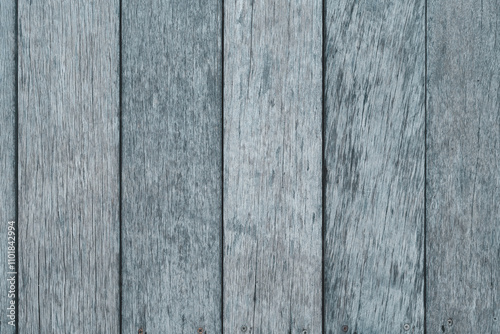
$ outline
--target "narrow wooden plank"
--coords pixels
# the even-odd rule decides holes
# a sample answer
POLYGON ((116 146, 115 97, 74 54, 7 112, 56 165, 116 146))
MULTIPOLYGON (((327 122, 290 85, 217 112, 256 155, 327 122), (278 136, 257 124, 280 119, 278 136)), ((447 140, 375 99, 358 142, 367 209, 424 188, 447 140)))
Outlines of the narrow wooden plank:
POLYGON ((123 298, 122 325, 123 333, 137 333, 140 328, 149 333, 196 333, 199 327, 206 333, 221 333, 221 217, 222 213, 221 198, 222 84, 222 9, 221 0, 194 1, 141 1, 125 0, 122 7, 123 129, 123 173, 122 177, 123 215, 122 235, 123 245, 123 298))
POLYGON ((322 1, 287 1, 283 0, 257 1, 236 0, 225 2, 224 51, 224 245, 224 328, 227 333, 284 333, 321 333, 321 224, 322 220, 321 199, 321 85, 322 1))
POLYGON ((500 95, 500 3, 495 0, 472 1, 430 0, 428 4, 428 63, 427 174, 427 314, 427 333, 500 333, 500 95))
POLYGON ((17 271, 13 268, 10 269, 8 259, 9 253, 13 254, 12 243, 16 241, 14 235, 9 236, 9 222, 16 222, 16 184, 15 175, 16 143, 15 134, 16 112, 15 102, 16 98, 16 56, 15 52, 16 4, 15 0, 7 0, 0 3, 0 51, 0 179, 0 311, 0 333, 15 333, 15 319, 17 312, 17 305, 11 306, 11 301, 15 301, 15 291, 11 293, 11 285, 15 280, 10 280, 14 275, 9 273, 17 271))
POLYGON ((29 0, 19 0, 19 213, 19 333, 118 333, 119 329, 119 97, 119 0, 100 1, 29 0))
POLYGON ((424 285, 423 263, 424 259, 424 205, 425 33, 424 0, 398 1, 368 1, 328 0, 326 4, 325 143, 326 182, 325 197, 325 320, 327 333, 404 333, 406 328, 410 333, 424 333, 423 289, 424 285))

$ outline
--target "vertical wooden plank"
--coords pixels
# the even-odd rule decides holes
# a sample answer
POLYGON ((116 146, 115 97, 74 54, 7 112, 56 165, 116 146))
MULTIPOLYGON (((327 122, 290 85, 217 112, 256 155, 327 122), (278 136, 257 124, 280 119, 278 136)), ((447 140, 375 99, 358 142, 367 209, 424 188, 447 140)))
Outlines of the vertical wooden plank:
POLYGON ((427 178, 427 313, 427 333, 500 333, 500 95, 500 3, 495 0, 472 1, 428 0, 428 59, 427 178))
POLYGON ((123 173, 122 177, 123 215, 123 296, 122 327, 124 333, 137 333, 140 328, 149 333, 196 333, 199 327, 206 333, 221 333, 221 250, 220 241, 222 208, 221 203, 222 80, 221 37, 222 8, 220 0, 196 1, 142 1, 124 0, 122 9, 123 127, 123 173))
POLYGON ((424 206, 425 32, 424 0, 398 1, 373 1, 327 0, 325 24, 326 33, 325 60, 325 159, 326 165, 325 218, 325 320, 327 333, 404 333, 406 328, 410 333, 423 333, 424 310, 423 306, 424 206))
POLYGON ((8 259, 9 253, 9 243, 16 240, 9 237, 9 222, 16 222, 16 184, 15 175, 16 143, 15 134, 16 112, 15 108, 16 92, 16 56, 15 52, 16 4, 15 0, 7 0, 0 3, 0 51, 0 311, 0 333, 15 333, 15 327, 12 323, 17 313, 17 305, 14 306, 13 317, 11 315, 11 301, 15 302, 15 298, 9 290, 11 286, 9 279, 13 276, 10 272, 15 272, 9 265, 8 259))
POLYGON ((19 333, 118 333, 119 327, 119 103, 119 30, 119 0, 101 1, 30 0, 19 0, 19 233, 19 333))
POLYGON ((236 0, 225 2, 224 51, 224 320, 224 328, 227 333, 265 333, 321 333, 321 225, 322 219, 321 200, 321 86, 322 4, 321 0, 307 1, 287 1, 283 0, 257 1, 236 0))

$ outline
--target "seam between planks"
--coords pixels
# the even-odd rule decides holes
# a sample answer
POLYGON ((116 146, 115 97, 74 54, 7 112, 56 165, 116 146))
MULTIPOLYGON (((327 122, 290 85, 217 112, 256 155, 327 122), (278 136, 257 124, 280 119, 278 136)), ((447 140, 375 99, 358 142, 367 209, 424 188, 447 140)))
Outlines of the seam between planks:
POLYGON ((326 0, 322 0, 322 42, 322 57, 321 62, 322 66, 321 73, 322 77, 321 80, 322 84, 321 93, 321 147, 322 175, 321 186, 322 196, 321 210, 322 214, 321 239, 322 258, 321 269, 321 324, 322 328, 320 332, 325 333, 325 309, 326 305, 325 300, 325 245, 326 223, 325 213, 326 211, 326 164, 325 155, 326 113, 326 92, 325 88, 326 70, 326 40, 327 36, 326 31, 326 0))
POLYGON ((14 174, 15 218, 15 237, 16 235, 15 244, 15 268, 16 272, 15 277, 15 303, 16 307, 15 312, 15 333, 19 333, 18 327, 19 319, 19 261, 19 240, 20 236, 19 229, 19 173, 18 169, 19 167, 19 155, 18 151, 19 143, 19 100, 18 96, 19 84, 18 86, 19 78, 19 38, 18 34, 19 30, 19 0, 16 0, 15 5, 15 11, 14 38, 15 40, 14 45, 15 49, 14 51, 15 57, 14 64, 15 62, 14 77, 15 82, 14 97, 15 118, 14 131, 14 157, 15 161, 14 163, 15 169, 14 174))
POLYGON ((123 200, 122 191, 122 168, 123 164, 122 163, 122 142, 122 102, 122 54, 123 56, 122 47, 122 0, 119 0, 119 48, 119 85, 119 148, 119 218, 119 237, 120 241, 119 248, 119 313, 118 317, 119 321, 119 332, 122 333, 123 296, 122 259, 123 254, 122 247, 123 249, 122 234, 122 198, 123 200))
POLYGON ((118 168, 119 190, 118 208, 119 222, 119 272, 118 276, 119 286, 118 288, 119 292, 119 312, 118 316, 119 322, 118 329, 119 327, 119 333, 122 333, 123 287, 123 270, 122 263, 123 257, 122 218, 122 206, 123 208, 122 199, 123 199, 122 192, 123 184, 122 171, 123 167, 122 160, 123 155, 122 140, 122 104, 123 100, 122 95, 122 54, 123 56, 122 47, 122 0, 119 0, 118 26, 119 34, 119 44, 118 48, 119 54, 118 62, 119 80, 118 86, 119 92, 118 91, 119 101, 118 100, 119 107, 118 118, 119 124, 118 128, 119 136, 119 164, 118 168))
POLYGON ((424 255, 423 264, 423 313, 423 333, 427 334, 427 52, 427 6, 428 0, 424 0, 424 5, 424 74, 424 205, 423 239, 423 251, 424 255))
POLYGON ((221 80, 221 130, 220 137, 221 135, 221 175, 220 173, 221 181, 221 201, 220 208, 221 212, 220 235, 220 283, 221 288, 220 307, 220 311, 221 333, 224 334, 224 85, 225 87, 224 78, 224 48, 225 50, 224 41, 224 31, 225 27, 224 23, 225 1, 221 0, 221 39, 221 80))

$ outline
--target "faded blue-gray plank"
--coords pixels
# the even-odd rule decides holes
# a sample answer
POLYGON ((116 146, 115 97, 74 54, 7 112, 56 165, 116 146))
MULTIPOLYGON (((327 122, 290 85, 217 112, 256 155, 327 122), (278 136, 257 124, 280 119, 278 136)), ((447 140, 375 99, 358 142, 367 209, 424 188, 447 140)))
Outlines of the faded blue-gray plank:
POLYGON ((123 296, 122 327, 124 333, 137 333, 140 328, 149 333, 181 333, 192 334, 202 327, 205 333, 221 333, 221 256, 220 252, 221 214, 221 179, 222 103, 221 99, 222 71, 222 11, 221 0, 151 1, 124 0, 122 6, 122 60, 123 100, 122 137, 123 143, 122 172, 122 240, 123 296))
POLYGON ((493 0, 474 1, 428 0, 428 64, 427 173, 427 333, 500 333, 500 2, 493 0))
POLYGON ((325 203, 325 297, 325 329, 327 333, 402 333, 406 329, 412 333, 424 333, 424 267, 424 208, 425 30, 424 0, 398 1, 374 1, 326 0, 325 37, 325 145, 324 149, 326 168, 325 203))
POLYGON ((119 333, 119 95, 119 1, 20 0, 18 16, 19 34, 19 168, 19 333, 119 333))
MULTIPOLYGON (((15 221, 16 192, 15 171, 15 150, 16 146, 15 131, 16 113, 15 106, 16 82, 15 78, 16 72, 15 35, 16 24, 15 20, 16 14, 16 0, 6 0, 0 3, 0 116, 0 311, 0 333, 15 333, 15 327, 8 323, 15 318, 9 318, 11 311, 6 310, 11 306, 10 301, 15 300, 13 296, 9 296, 10 284, 7 280, 12 275, 7 273, 16 271, 9 268, 8 259, 9 242, 16 241, 8 237, 9 221, 15 221)), ((17 315, 15 310, 13 316, 17 315)))
POLYGON ((224 312, 224 328, 226 333, 250 332, 255 334, 284 333, 303 333, 318 334, 322 332, 321 315, 321 227, 322 220, 321 201, 321 84, 322 4, 321 0, 307 1, 288 1, 282 0, 260 1, 235 0, 225 2, 224 51, 224 312))

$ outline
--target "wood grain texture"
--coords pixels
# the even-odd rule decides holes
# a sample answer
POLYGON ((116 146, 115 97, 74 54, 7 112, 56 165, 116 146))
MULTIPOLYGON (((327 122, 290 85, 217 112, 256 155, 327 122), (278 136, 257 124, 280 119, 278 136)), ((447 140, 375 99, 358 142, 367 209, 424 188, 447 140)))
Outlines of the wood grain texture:
POLYGON ((220 0, 194 1, 139 1, 125 0, 122 8, 123 124, 123 173, 122 178, 123 220, 122 224, 123 270, 123 333, 137 333, 140 328, 149 333, 196 333, 201 326, 207 334, 222 332, 221 312, 221 237, 222 111, 221 91, 222 87, 222 8, 220 0))
POLYGON ((15 327, 8 324, 11 319, 7 317, 7 309, 13 299, 8 296, 10 285, 7 279, 11 276, 8 272, 15 272, 9 268, 8 259, 8 235, 8 221, 16 221, 16 182, 15 175, 16 141, 15 137, 16 109, 15 105, 16 95, 16 82, 15 77, 16 73, 15 34, 16 24, 15 20, 16 14, 16 2, 12 0, 0 2, 0 120, 0 311, 0 333, 15 333, 15 327))
POLYGON ((472 1, 430 0, 428 4, 428 24, 427 179, 427 333, 500 333, 500 96, 500 3, 495 0, 472 1))
POLYGON ((423 272, 424 250, 424 137, 425 29, 424 0, 415 0, 403 2, 385 1, 340 1, 326 0, 325 35, 325 151, 326 174, 325 197, 325 251, 324 255, 325 275, 325 319, 326 333, 341 333, 344 325, 349 333, 403 333, 407 323, 409 333, 423 333, 424 314, 423 301, 424 276, 423 272))
POLYGON ((119 92, 119 4, 118 0, 103 1, 19 0, 19 170, 19 333, 119 333, 119 92))
POLYGON ((225 2, 224 51, 224 319, 224 328, 226 333, 237 333, 246 328, 248 333, 260 334, 279 333, 321 333, 321 165, 321 82, 322 2, 318 0, 310 1, 255 1, 237 0, 225 2))

